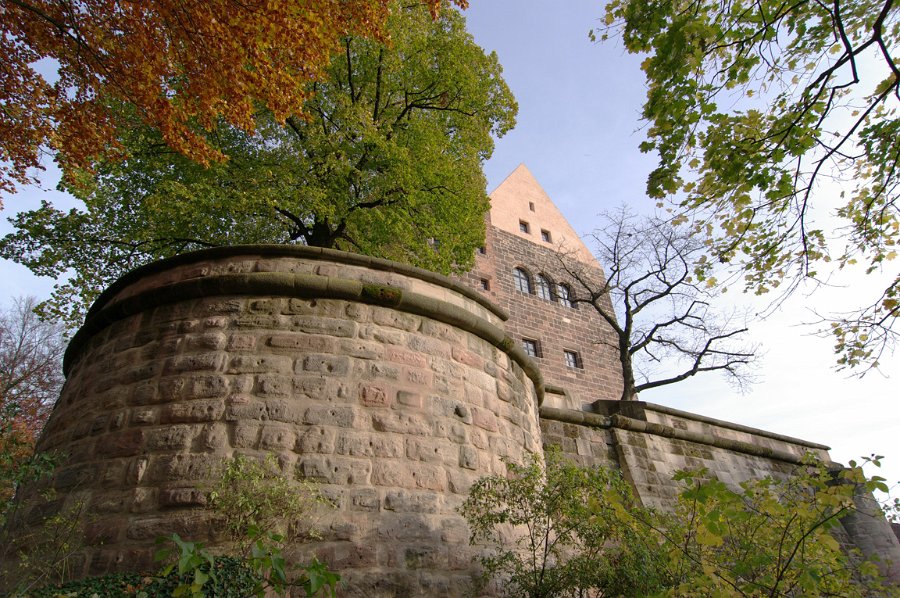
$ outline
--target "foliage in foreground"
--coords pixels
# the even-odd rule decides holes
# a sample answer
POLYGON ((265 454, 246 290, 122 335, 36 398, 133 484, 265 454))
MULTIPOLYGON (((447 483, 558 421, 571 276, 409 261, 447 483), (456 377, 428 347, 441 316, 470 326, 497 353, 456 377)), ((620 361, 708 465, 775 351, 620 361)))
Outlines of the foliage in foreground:
POLYGON ((856 465, 835 474, 811 459, 797 469, 792 477, 781 481, 770 478, 746 482, 736 489, 708 477, 706 470, 678 473, 675 479, 683 485, 674 512, 661 512, 638 505, 619 473, 602 468, 581 468, 565 460, 558 451, 548 451, 544 469, 535 455, 526 465, 508 464, 508 476, 489 476, 476 482, 461 510, 471 526, 471 543, 487 545, 481 561, 487 578, 500 582, 509 596, 549 597, 554 596, 701 596, 898 595, 896 589, 883 584, 876 564, 842 548, 833 535, 842 517, 854 509, 854 493, 884 486, 879 477, 867 481, 856 465))
POLYGON ((12 507, 11 501, 18 485, 38 478, 52 466, 49 455, 34 455, 34 444, 62 388, 62 354, 65 346, 61 326, 40 320, 34 310, 37 302, 33 297, 13 298, 10 308, 0 310, 0 526, 5 520, 5 512, 12 507))
POLYGON ((869 272, 884 272, 886 285, 880 293, 859 296, 849 313, 822 316, 832 320, 839 367, 876 366, 880 355, 900 338, 900 278, 896 264, 900 234, 900 17, 896 0, 834 0, 830 2, 763 0, 695 0, 691 2, 630 0, 612 0, 606 4, 606 26, 599 35, 620 34, 628 52, 642 55, 648 90, 642 113, 648 137, 641 151, 658 153, 658 166, 648 177, 647 191, 651 197, 671 200, 674 209, 699 223, 696 232, 709 238, 713 261, 730 261, 742 271, 747 289, 762 294, 782 285, 792 288, 804 279, 821 277, 834 285, 841 269, 860 261, 869 272))
MULTIPOLYGON (((115 154, 122 148, 114 141, 118 123, 107 107, 110 98, 135 104, 142 122, 160 131, 166 144, 186 156, 204 163, 224 157, 203 136, 221 118, 247 131, 253 130, 253 114, 260 104, 271 109, 282 122, 286 116, 302 111, 302 103, 311 93, 305 84, 318 79, 345 35, 385 39, 384 25, 391 8, 384 0, 348 0, 340 2, 283 2, 211 0, 195 3, 161 0, 137 3, 114 0, 31 0, 4 2, 0 17, 0 58, 4 82, 0 90, 0 192, 33 181, 29 168, 39 167, 41 154, 50 149, 60 162, 84 166, 99 155, 115 154), (56 67, 52 76, 46 76, 48 62, 56 67)), ((443 3, 439 0, 428 0, 429 9, 436 14, 443 3)))
POLYGON ((170 151, 159 133, 141 125, 139 115, 132 106, 119 106, 120 117, 129 123, 118 140, 129 154, 127 160, 99 162, 93 172, 68 172, 80 182, 67 188, 85 203, 83 208, 62 211, 48 203, 13 218, 17 231, 0 240, 0 255, 29 267, 36 275, 58 277, 72 271, 71 279, 56 286, 45 312, 76 327, 95 296, 120 275, 142 264, 195 249, 242 244, 278 243, 328 247, 400 261, 443 273, 470 268, 476 248, 484 241, 484 214, 489 206, 481 163, 491 155, 495 141, 513 126, 517 109, 495 54, 486 54, 466 31, 464 18, 457 10, 444 10, 435 21, 424 4, 392 2, 386 25, 390 44, 349 36, 324 70, 313 95, 303 106, 306 119, 288 113, 286 120, 264 110, 254 114, 255 136, 221 121, 205 140, 230 160, 205 167, 170 151))
MULTIPOLYGON (((83 547, 85 515, 83 502, 48 518, 28 537, 29 550, 3 554, 4 558, 15 558, 17 567, 3 572, 14 596, 35 597, 126 596, 142 598, 161 596, 200 598, 204 596, 236 597, 282 595, 289 591, 308 596, 327 595, 334 596, 341 577, 316 559, 292 568, 282 553, 287 541, 315 535, 310 531, 314 507, 323 503, 311 485, 285 476, 274 457, 268 454, 265 458, 237 456, 224 462, 206 499, 211 511, 220 518, 231 544, 225 547, 226 556, 215 554, 198 542, 182 539, 177 533, 156 540, 163 547, 157 551, 156 560, 167 564, 157 574, 121 573, 70 581, 73 575, 71 564, 83 547)), ((4 542, 4 549, 15 549, 11 542, 4 542)))

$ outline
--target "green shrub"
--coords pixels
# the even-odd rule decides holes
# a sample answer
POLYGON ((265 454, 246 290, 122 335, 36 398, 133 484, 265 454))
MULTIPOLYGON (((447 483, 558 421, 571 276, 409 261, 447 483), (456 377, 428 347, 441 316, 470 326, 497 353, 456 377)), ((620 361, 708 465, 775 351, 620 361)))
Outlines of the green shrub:
POLYGON ((898 588, 885 585, 875 563, 840 545, 832 533, 840 524, 840 519, 854 509, 856 493, 885 488, 881 478, 867 479, 856 464, 837 472, 810 457, 785 480, 766 478, 730 487, 701 470, 677 472, 675 480, 683 486, 673 512, 660 512, 637 505, 619 474, 604 468, 580 468, 565 460, 556 449, 546 453, 546 468, 535 455, 525 466, 508 463, 508 475, 478 479, 460 510, 470 524, 472 543, 487 547, 481 560, 486 576, 495 580, 508 596, 661 596, 696 597, 898 596, 898 588))
MULTIPOLYGON (((176 589, 192 582, 193 572, 180 574, 174 570, 164 577, 144 576, 133 573, 119 573, 89 578, 60 585, 48 586, 27 594, 28 598, 89 598, 95 595, 104 598, 148 598, 173 596, 176 589)), ((203 588, 200 596, 220 598, 244 598, 254 595, 259 579, 243 561, 232 557, 221 556, 214 558, 212 565, 214 576, 203 588)))

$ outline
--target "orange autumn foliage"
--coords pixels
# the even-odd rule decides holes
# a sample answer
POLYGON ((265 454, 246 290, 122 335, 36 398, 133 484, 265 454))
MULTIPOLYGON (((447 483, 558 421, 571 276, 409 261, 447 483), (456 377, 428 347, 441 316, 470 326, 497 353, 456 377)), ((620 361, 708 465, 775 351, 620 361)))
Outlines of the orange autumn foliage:
MULTIPOLYGON (((121 0, 5 0, 0 7, 0 191, 13 192, 16 186, 33 182, 28 169, 39 167, 41 151, 50 151, 64 165, 83 167, 102 156, 113 156, 119 151, 110 101, 130 103, 145 123, 159 130, 169 147, 201 163, 224 158, 205 141, 204 132, 212 130, 220 119, 252 132, 255 111, 263 104, 281 120, 293 114, 302 116, 302 103, 310 93, 308 83, 319 78, 343 35, 355 35, 383 40, 388 0, 151 0, 140 2, 121 0)), ((442 0, 425 0, 434 15, 441 8, 442 0)), ((452 0, 463 8, 467 0, 452 0)))

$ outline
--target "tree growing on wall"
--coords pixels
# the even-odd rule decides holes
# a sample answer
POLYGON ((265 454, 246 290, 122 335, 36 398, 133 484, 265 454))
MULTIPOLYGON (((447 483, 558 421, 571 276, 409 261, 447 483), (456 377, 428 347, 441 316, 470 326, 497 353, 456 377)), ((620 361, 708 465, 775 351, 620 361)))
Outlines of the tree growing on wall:
POLYGON ((799 281, 830 274, 858 262, 888 278, 881 296, 860 297, 857 310, 831 318, 839 367, 877 366, 879 356, 897 341, 896 323, 900 314, 900 277, 894 264, 900 233, 900 15, 895 0, 843 0, 811 2, 697 0, 689 3, 613 0, 607 4, 603 38, 611 32, 621 33, 627 51, 648 55, 642 64, 648 83, 643 113, 649 138, 640 149, 659 153, 659 163, 648 179, 648 195, 657 198, 673 197, 673 204, 699 223, 697 232, 707 237, 713 259, 735 263, 743 273, 747 289, 761 294, 780 286, 793 289, 799 281))
MULTIPOLYGON (((9 0, 0 12, 0 149, 0 191, 33 181, 27 170, 40 165, 40 153, 48 148, 65 165, 84 166, 99 156, 115 154, 123 148, 116 141, 117 122, 109 107, 110 98, 131 104, 139 121, 157 130, 162 140, 175 150, 202 163, 224 158, 221 149, 210 144, 206 133, 214 129, 222 119, 247 132, 254 130, 254 114, 260 104, 271 110, 278 122, 302 110, 303 101, 311 96, 307 82, 319 79, 343 36, 356 35, 382 40, 391 4, 385 0, 356 0, 312 3, 215 0, 192 3, 163 0, 136 3, 117 0, 9 0), (55 69, 55 78, 42 74, 55 69)), ((436 15, 442 0, 427 0, 427 4, 436 15)), ((465 0, 456 0, 456 5, 465 6, 465 0)))
POLYGON ((283 124, 272 110, 256 112, 256 136, 222 122, 205 140, 230 159, 205 167, 170 150, 163 135, 140 125, 136 108, 120 104, 116 109, 121 120, 134 123, 119 139, 129 158, 97 163, 95 173, 69 172, 80 184, 69 187, 84 203, 84 208, 63 212, 48 204, 14 218, 17 231, 0 242, 0 255, 24 264, 38 275, 55 276, 71 270, 73 278, 55 290, 47 311, 75 325, 96 293, 124 272, 147 262, 201 247, 247 243, 294 243, 337 248, 401 261, 442 272, 468 268, 484 235, 483 216, 488 207, 482 163, 493 151, 493 135, 501 135, 514 125, 516 106, 494 54, 486 55, 465 30, 464 19, 457 10, 443 10, 435 21, 425 5, 393 3, 386 26, 390 44, 354 37, 343 37, 340 51, 323 71, 323 79, 309 87, 312 96, 303 106, 303 116, 289 115, 283 124))
POLYGON ((604 215, 607 223, 593 234, 598 261, 607 269, 605 279, 598 280, 593 270, 561 253, 559 257, 563 268, 575 284, 573 301, 592 307, 613 330, 614 346, 621 364, 623 376, 622 400, 635 400, 641 391, 676 383, 701 373, 718 372, 740 387, 751 381, 757 347, 746 340, 747 328, 739 323, 736 315, 726 316, 715 311, 711 305, 717 294, 713 279, 697 279, 695 271, 704 259, 704 243, 686 229, 677 227, 660 218, 635 216, 623 208, 617 212, 604 215))

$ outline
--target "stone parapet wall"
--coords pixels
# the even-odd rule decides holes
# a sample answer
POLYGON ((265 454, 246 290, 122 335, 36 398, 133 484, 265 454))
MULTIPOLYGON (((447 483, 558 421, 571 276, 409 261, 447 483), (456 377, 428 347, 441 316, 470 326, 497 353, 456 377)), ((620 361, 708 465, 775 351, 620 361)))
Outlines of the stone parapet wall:
POLYGON ((826 446, 640 401, 596 401, 588 412, 545 407, 541 409, 541 424, 544 435, 544 445, 557 444, 576 461, 584 465, 600 465, 620 469, 632 485, 637 495, 645 505, 666 508, 673 506, 678 489, 671 479, 677 470, 705 468, 724 483, 736 485, 743 481, 771 476, 781 477, 789 474, 808 452, 828 463, 830 459, 826 446))
MULTIPOLYGON (((793 474, 807 453, 836 468, 841 467, 831 462, 827 446, 649 403, 634 401, 596 401, 589 412, 543 406, 540 411, 544 446, 556 445, 574 461, 583 466, 603 466, 620 470, 644 505, 664 509, 672 508, 681 489, 672 479, 678 470, 706 468, 709 475, 733 487, 747 480, 769 477, 785 478, 793 474)), ((861 550, 864 555, 877 557, 885 565, 882 570, 895 583, 900 582, 900 545, 871 495, 863 492, 856 497, 857 508, 842 519, 842 541, 861 550)))
MULTIPOLYGON (((203 508, 205 491, 218 464, 227 456, 275 454, 285 472, 317 481, 337 508, 323 517, 322 540, 296 549, 295 555, 315 553, 339 570, 346 580, 346 595, 467 595, 475 569, 465 521, 455 511, 478 476, 505 473, 504 457, 518 461, 541 447, 537 410, 543 386, 539 372, 502 329, 504 314, 451 280, 391 263, 334 252, 296 248, 241 247, 190 254, 134 272, 102 296, 66 354, 67 383, 37 448, 69 454, 51 482, 61 498, 39 508, 44 515, 77 499, 87 503, 91 519, 82 574, 151 567, 155 537, 175 532, 193 539, 217 542, 216 523, 203 508)), ((24 513, 22 521, 35 521, 38 512, 24 513)))

